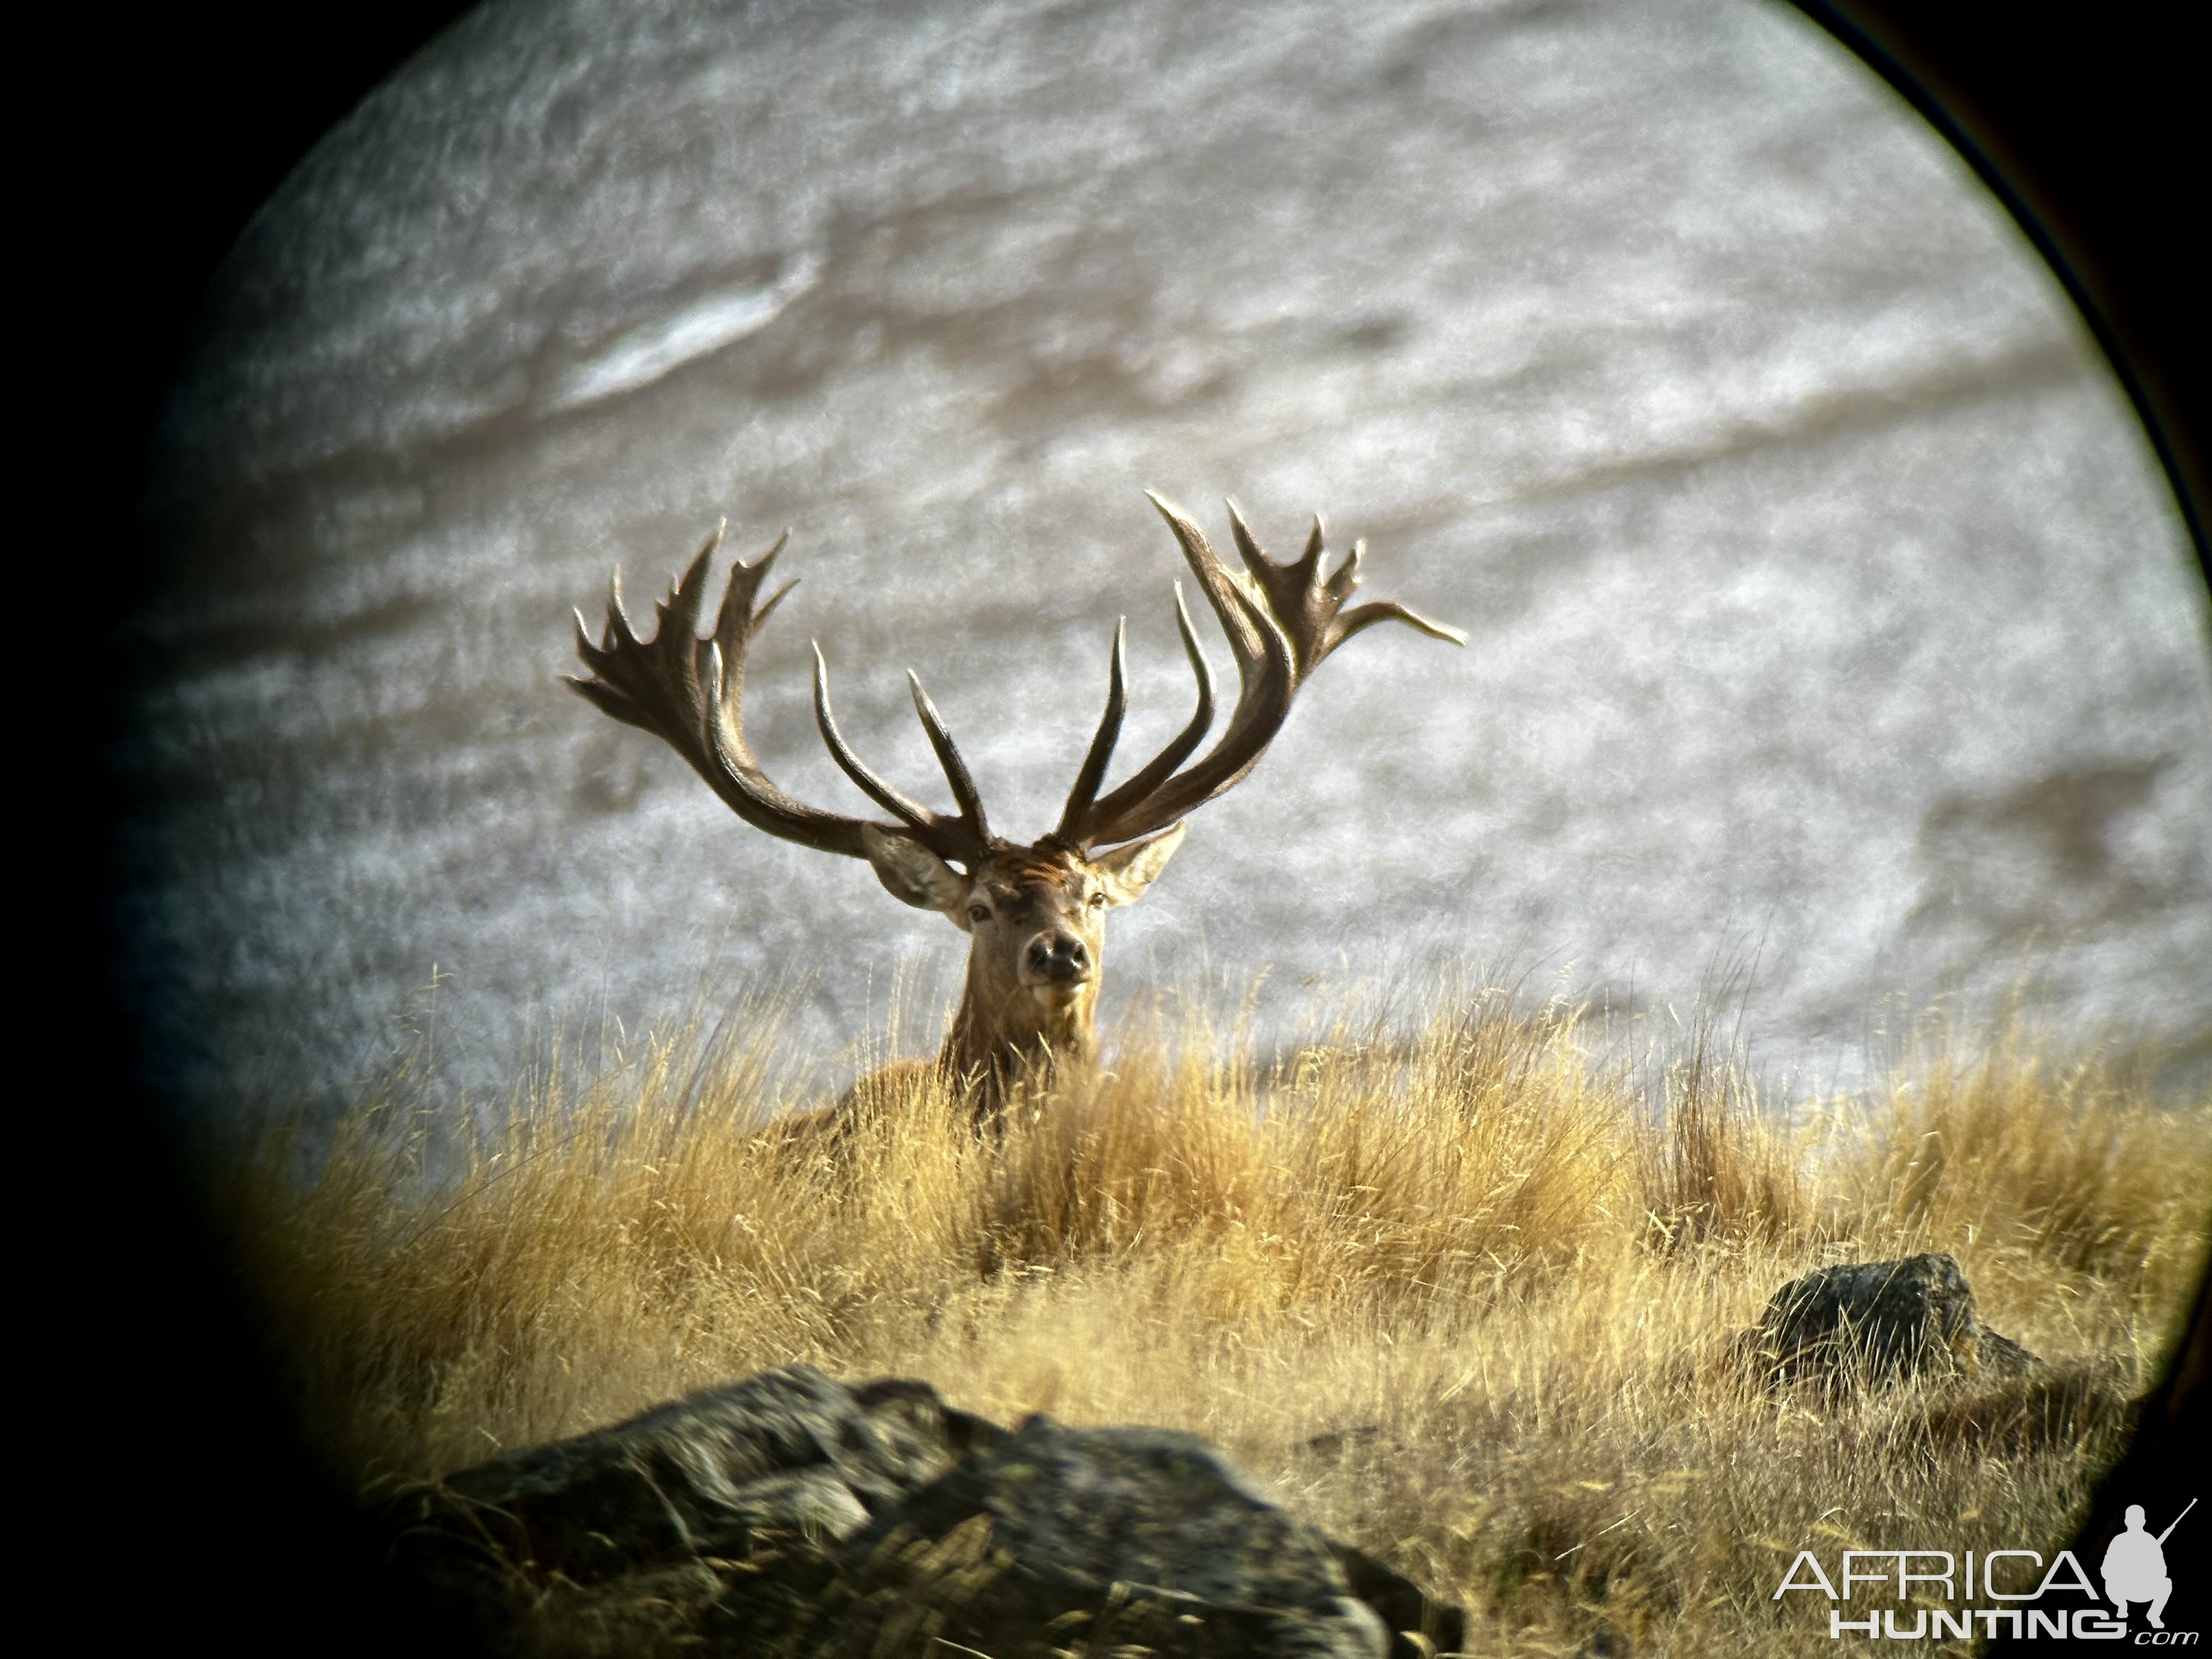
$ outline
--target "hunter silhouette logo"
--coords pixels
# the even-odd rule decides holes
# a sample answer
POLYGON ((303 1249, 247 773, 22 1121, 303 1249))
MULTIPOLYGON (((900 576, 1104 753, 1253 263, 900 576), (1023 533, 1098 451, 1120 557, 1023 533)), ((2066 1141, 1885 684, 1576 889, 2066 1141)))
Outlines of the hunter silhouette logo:
POLYGON ((2154 1629, 2164 1630, 2162 1613, 2172 1589, 2163 1555, 2163 1543, 2198 1501, 2193 1498, 2166 1530, 2153 1537, 2146 1531, 2146 1511, 2141 1504, 2130 1505, 2124 1512, 2125 1529, 2109 1543, 2100 1569, 2107 1595, 2123 1620, 2128 1617, 2130 1602, 2148 1602, 2148 1621, 2154 1629))

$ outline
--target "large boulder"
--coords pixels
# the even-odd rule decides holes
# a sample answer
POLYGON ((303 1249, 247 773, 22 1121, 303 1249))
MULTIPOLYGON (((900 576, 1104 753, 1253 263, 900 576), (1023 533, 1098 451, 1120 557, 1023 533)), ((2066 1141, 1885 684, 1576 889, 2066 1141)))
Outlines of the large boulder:
MULTIPOLYGON (((933 1632, 1005 1659, 1044 1659, 1079 1635, 1092 1649, 1125 1646, 1188 1655, 1385 1659, 1395 1639, 1382 1612, 1357 1594, 1345 1561, 1326 1537, 1268 1500, 1222 1455, 1194 1435, 1154 1428, 1073 1429, 1039 1414, 1003 1441, 971 1456, 853 1536, 844 1552, 848 1568, 873 1578, 904 1540, 937 1547, 968 1528, 992 1573, 974 1592, 941 1607, 933 1632)), ((1389 1608, 1421 1629, 1418 1593, 1410 1603, 1389 1608)), ((895 1569, 884 1587, 894 1594, 908 1588, 895 1569)))
POLYGON ((1013 1432, 945 1406, 926 1383, 890 1379, 848 1387, 797 1365, 700 1393, 592 1434, 506 1455, 406 1493, 394 1506, 404 1557, 496 1647, 646 1652, 659 1646, 793 1659, 923 1653, 937 1638, 1005 1659, 1041 1659, 1078 1643, 1092 1651, 1133 1648, 1192 1659, 1382 1659, 1419 1652, 1408 1631, 1448 1651, 1462 1639, 1462 1619, 1374 1559, 1329 1539, 1273 1503, 1219 1453, 1194 1436, 1152 1428, 1073 1429, 1037 1415, 1013 1432))
POLYGON ((2035 1359, 2026 1349, 1981 1323, 1972 1291, 1954 1258, 1947 1254, 1924 1253, 1898 1261, 1843 1264, 1817 1269, 1788 1283, 1771 1297, 1756 1329, 1745 1334, 1744 1344, 1773 1387, 1814 1378, 1834 1385, 1855 1381, 1879 1384, 1916 1375, 1942 1378, 2025 1376, 2035 1359))
POLYGON ((836 1540, 864 1527, 874 1514, 944 1473, 978 1440, 1003 1435, 994 1425, 945 1407, 927 1384, 890 1379, 849 1389, 805 1366, 775 1370, 659 1407, 623 1423, 571 1439, 505 1454, 405 1497, 432 1531, 484 1544, 501 1562, 586 1583, 678 1559, 743 1553, 753 1537, 771 1534, 836 1540))

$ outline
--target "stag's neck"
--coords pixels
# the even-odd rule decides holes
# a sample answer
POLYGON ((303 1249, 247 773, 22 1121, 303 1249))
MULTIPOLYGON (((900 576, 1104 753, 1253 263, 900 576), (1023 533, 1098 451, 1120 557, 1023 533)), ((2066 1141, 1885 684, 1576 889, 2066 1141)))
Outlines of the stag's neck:
POLYGON ((1094 978, 1065 1001, 1042 1000, 1019 988, 1006 993, 979 985, 972 973, 940 1054, 940 1063, 952 1079, 974 1079, 994 1099, 1012 1080, 1024 1075, 1048 1078, 1090 1063, 1096 1053, 1094 1016, 1097 984, 1094 978))

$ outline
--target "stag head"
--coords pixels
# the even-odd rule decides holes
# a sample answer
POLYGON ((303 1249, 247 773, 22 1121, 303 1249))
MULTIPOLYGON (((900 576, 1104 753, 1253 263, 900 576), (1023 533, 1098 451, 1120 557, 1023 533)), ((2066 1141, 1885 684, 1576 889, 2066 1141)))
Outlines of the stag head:
POLYGON ((975 785, 934 705, 909 672, 916 712, 946 777, 957 811, 941 814, 897 791, 857 759, 839 731, 830 707, 825 661, 815 647, 814 708, 821 735, 840 769, 896 822, 870 821, 824 811, 783 794, 759 768, 744 735, 742 705, 746 655, 752 640, 793 583, 754 605, 785 538, 751 565, 736 561, 712 635, 696 634, 719 528, 658 609, 655 637, 641 641, 623 611, 617 570, 601 638, 595 644, 578 614, 578 650, 591 675, 567 682, 611 716, 657 734, 682 754, 740 817, 770 834, 827 852, 866 860, 886 890, 907 904, 942 912, 971 939, 965 993, 938 1063, 988 1105, 1018 1068, 1048 1068, 1092 1055, 1105 912, 1141 896, 1182 842, 1185 815, 1247 776, 1282 724, 1304 680, 1346 639, 1380 621, 1400 620, 1434 637, 1464 644, 1465 634, 1387 601, 1343 608, 1356 583, 1364 543, 1324 575, 1324 532, 1318 517, 1301 558, 1279 564, 1262 552, 1232 501, 1228 514, 1243 570, 1229 569, 1188 515, 1150 491, 1225 635, 1238 670, 1239 696, 1222 738, 1194 762, 1215 717, 1212 676, 1176 584, 1176 617, 1197 684, 1197 708, 1182 731, 1145 765, 1102 796, 1126 708, 1125 620, 1115 631, 1105 709, 1055 830, 1026 847, 992 836, 975 785))

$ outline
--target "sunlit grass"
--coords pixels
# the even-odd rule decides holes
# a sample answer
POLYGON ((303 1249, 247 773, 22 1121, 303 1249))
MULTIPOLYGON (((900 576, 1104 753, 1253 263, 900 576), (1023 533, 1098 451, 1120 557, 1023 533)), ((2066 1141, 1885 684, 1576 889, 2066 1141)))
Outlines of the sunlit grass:
POLYGON ((917 1375, 970 1411, 1186 1427, 1218 1441, 1304 1515, 1468 1608, 1477 1651, 1560 1653, 1608 1629, 1644 1653, 1826 1651, 1826 1603, 1771 1595, 1799 1547, 2051 1547, 2118 1443, 2122 1406, 2156 1367, 2207 1247, 2212 1101, 2160 1102, 2140 1077, 2003 1026, 1984 1042, 1937 1031, 1883 1089, 1786 1115, 1700 1027, 1669 1057, 1614 1041, 1574 1010, 1479 992, 1406 1024, 1342 1017, 1326 1037, 1270 1064, 1201 1030, 1131 1034, 1108 1073, 1017 1112, 1000 1140, 969 1133, 964 1108, 925 1079, 885 1092, 842 1141, 790 1141, 773 1126, 806 1100, 780 1066, 775 1013, 661 1033, 574 1093, 539 1080, 464 1145, 412 1096, 404 1071, 348 1121, 312 1181, 279 1140, 231 1170, 222 1200, 286 1342, 302 1417, 350 1479, 432 1474, 616 1419, 686 1390, 797 1360, 846 1377, 917 1375), (1729 1359, 1729 1341, 1783 1283, 1817 1264, 1927 1250, 1957 1255, 1990 1324, 2050 1362, 2028 1382, 1909 1387, 1842 1404, 1766 1395, 1729 1359))

